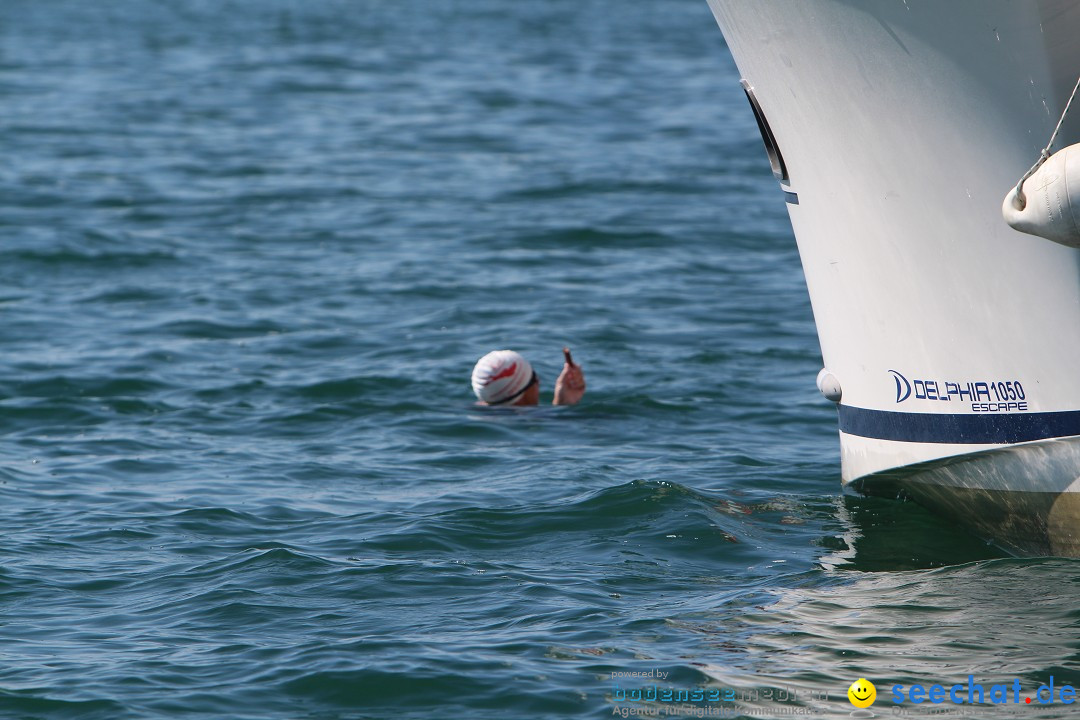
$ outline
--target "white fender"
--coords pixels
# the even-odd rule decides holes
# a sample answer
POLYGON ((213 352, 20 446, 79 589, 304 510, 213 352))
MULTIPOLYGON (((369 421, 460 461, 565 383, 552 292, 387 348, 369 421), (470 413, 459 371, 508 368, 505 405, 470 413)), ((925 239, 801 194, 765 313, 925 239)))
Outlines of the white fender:
POLYGON ((838 403, 842 397, 842 389, 838 379, 827 368, 822 368, 819 372, 816 380, 818 389, 825 398, 831 401, 838 403))
POLYGON ((1021 202, 1014 187, 1006 196, 1002 206, 1003 218, 1013 228, 1022 232, 1042 237, 1073 248, 1080 248, 1080 144, 1074 144, 1051 155, 1041 167, 1023 183, 1023 192, 1027 203, 1021 202))

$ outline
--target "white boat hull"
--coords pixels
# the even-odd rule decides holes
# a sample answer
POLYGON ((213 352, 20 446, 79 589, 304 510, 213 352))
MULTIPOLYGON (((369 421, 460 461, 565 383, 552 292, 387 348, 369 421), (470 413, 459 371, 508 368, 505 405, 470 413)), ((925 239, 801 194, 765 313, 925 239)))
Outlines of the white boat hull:
MULTIPOLYGON (((741 73, 752 90, 783 159, 782 184, 806 277, 825 364, 842 392, 838 403, 843 481, 870 493, 910 485, 912 497, 950 511, 959 496, 989 498, 1030 510, 1032 542, 1000 541, 1023 552, 1062 552, 1072 540, 1053 545, 1044 528, 1054 517, 1045 494, 1075 493, 1080 462, 1073 442, 1044 442, 1080 434, 1080 251, 1008 228, 1001 216, 1002 198, 1037 157, 1059 117, 1080 69, 1080 3, 1057 0, 784 0, 709 0, 741 73), (1030 493, 1043 499, 1033 504, 1000 493, 1030 493), (1019 472, 1025 460, 1038 457, 1041 465, 1019 472)), ((1074 111, 1061 128, 1061 146, 1080 141, 1080 111, 1074 111)))

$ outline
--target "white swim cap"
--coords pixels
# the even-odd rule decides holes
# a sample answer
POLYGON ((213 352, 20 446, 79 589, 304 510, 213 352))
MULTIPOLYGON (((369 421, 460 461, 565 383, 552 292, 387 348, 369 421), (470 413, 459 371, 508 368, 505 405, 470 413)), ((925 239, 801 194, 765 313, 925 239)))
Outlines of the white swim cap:
POLYGON ((472 388, 478 399, 491 405, 507 403, 518 398, 532 384, 534 373, 530 363, 517 352, 509 350, 491 351, 477 362, 472 373, 472 388))

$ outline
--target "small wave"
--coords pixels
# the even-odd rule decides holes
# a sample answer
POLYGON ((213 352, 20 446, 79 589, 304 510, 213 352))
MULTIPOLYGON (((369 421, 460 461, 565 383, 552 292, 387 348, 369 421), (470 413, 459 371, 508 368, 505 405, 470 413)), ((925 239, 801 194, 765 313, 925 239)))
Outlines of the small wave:
POLYGON ((142 377, 85 377, 61 375, 16 383, 10 386, 10 394, 20 397, 56 398, 86 397, 95 398, 127 398, 153 394, 167 390, 170 386, 160 382, 142 377))
POLYGON ((103 291, 93 293, 85 298, 85 302, 99 302, 111 304, 136 303, 164 302, 172 299, 171 295, 160 290, 147 287, 135 286, 113 287, 103 291))
POLYGON ((79 267, 99 269, 141 269, 178 262, 179 258, 176 254, 164 251, 106 251, 96 252, 72 248, 59 248, 51 250, 39 250, 23 249, 0 252, 0 262, 6 265, 33 264, 55 268, 70 267, 79 267))
MULTIPOLYGON (((531 232, 514 234, 501 242, 512 242, 514 248, 538 248, 569 247, 579 249, 610 248, 634 248, 665 247, 672 244, 673 239, 665 233, 656 230, 642 231, 618 231, 589 226, 557 228, 541 232, 531 232)), ((493 243, 490 238, 484 238, 485 247, 493 243)))
POLYGON ((389 668, 363 668, 309 672, 299 677, 280 682, 278 689, 294 702, 306 705, 315 703, 336 708, 392 710, 395 714, 420 710, 425 717, 459 714, 473 718, 504 718, 510 716, 552 717, 580 714, 585 707, 584 697, 576 693, 552 689, 543 675, 520 676, 513 681, 513 703, 507 703, 506 667, 510 657, 475 660, 464 656, 445 660, 405 660, 395 663, 389 668), (431 714, 432 708, 439 708, 439 712, 431 714))
POLYGON ((44 401, 13 405, 10 401, 0 405, 0 433, 16 433, 31 430, 36 433, 41 433, 53 428, 86 428, 104 423, 109 420, 109 414, 98 409, 90 410, 85 403, 78 402, 56 401, 51 399, 44 401))
POLYGON ((264 526, 266 523, 256 515, 220 507, 187 509, 169 516, 168 521, 178 529, 185 532, 202 533, 218 536, 233 534, 244 534, 254 527, 264 526))
POLYGON ((241 339, 264 336, 281 332, 281 327, 269 321, 258 321, 250 323, 229 323, 190 319, 166 323, 155 327, 154 331, 182 338, 200 340, 220 340, 241 339))
POLYGON ((463 508, 429 516, 397 530, 374 537, 368 544, 389 551, 484 549, 530 546, 553 535, 563 535, 577 543, 592 540, 606 542, 621 536, 632 534, 658 540, 671 530, 685 525, 688 512, 696 518, 691 521, 697 532, 728 543, 735 539, 739 529, 714 511, 716 500, 676 483, 636 481, 589 494, 575 501, 546 503, 538 506, 519 506, 508 508, 463 508))
POLYGON ((0 715, 12 718, 70 717, 82 720, 119 720, 131 716, 131 712, 124 706, 112 700, 106 699, 76 700, 62 700, 48 695, 67 696, 71 695, 71 687, 61 688, 41 688, 23 691, 9 691, 0 689, 0 715))
POLYGON ((375 394, 379 395, 415 392, 415 381, 409 378, 388 376, 376 376, 358 376, 322 381, 294 388, 296 394, 303 398, 320 401, 347 401, 375 394))
POLYGON ((567 198, 577 198, 583 195, 645 193, 649 194, 660 193, 668 193, 682 197, 706 192, 709 188, 696 184, 670 181, 642 182, 612 181, 570 182, 522 189, 506 192, 500 195, 497 199, 505 201, 534 200, 547 200, 567 198))

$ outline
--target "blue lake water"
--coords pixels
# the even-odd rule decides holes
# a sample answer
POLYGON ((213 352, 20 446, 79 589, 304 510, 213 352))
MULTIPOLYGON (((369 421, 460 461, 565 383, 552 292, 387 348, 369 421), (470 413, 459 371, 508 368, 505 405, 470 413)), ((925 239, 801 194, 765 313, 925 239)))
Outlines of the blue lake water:
MULTIPOLYGON (((1012 559, 912 504, 841 494, 835 412, 813 386, 821 360, 794 239, 732 60, 703 0, 396 1, 154 0, 0 2, 0 705, 0 718, 610 718, 628 691, 740 692, 743 701, 697 702, 737 717, 778 717, 795 707, 837 718, 853 711, 844 692, 860 676, 878 683, 878 714, 888 714, 889 686, 962 682, 1080 683, 1076 561, 1012 559), (590 385, 582 405, 495 413, 474 407, 468 379, 474 361, 489 350, 508 346, 531 358, 549 403, 564 344, 572 347, 590 385), (612 676, 627 672, 664 673, 663 681, 612 676)), ((1071 717, 1063 705, 1026 716, 1071 717)))

